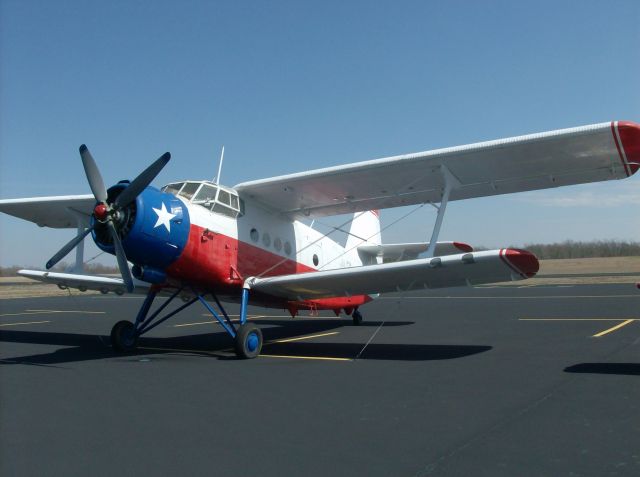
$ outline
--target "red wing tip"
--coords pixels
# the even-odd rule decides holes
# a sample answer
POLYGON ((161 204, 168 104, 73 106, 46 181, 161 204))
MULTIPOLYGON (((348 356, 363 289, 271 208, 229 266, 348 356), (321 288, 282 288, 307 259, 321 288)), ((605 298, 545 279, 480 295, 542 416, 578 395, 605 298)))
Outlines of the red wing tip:
POLYGON ((617 121, 618 132, 626 158, 626 159, 630 172, 629 176, 635 174, 640 168, 640 124, 629 121, 617 121))
POLYGON ((524 275, 529 278, 534 277, 539 270, 539 262, 536 256, 532 253, 528 251, 519 249, 505 249, 503 255, 504 258, 524 275))
POLYGON ((466 253, 471 252, 473 251, 473 247, 465 243, 459 242, 453 242, 453 246, 459 250, 466 253))

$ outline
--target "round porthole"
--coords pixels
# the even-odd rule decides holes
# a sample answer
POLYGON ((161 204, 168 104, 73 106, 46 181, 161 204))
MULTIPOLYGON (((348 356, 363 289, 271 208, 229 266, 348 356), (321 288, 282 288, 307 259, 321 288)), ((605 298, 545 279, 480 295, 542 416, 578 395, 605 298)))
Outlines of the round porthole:
POLYGON ((315 266, 318 266, 319 262, 319 259, 317 255, 315 253, 313 256, 313 262, 315 266))
POLYGON ((257 243, 259 240, 259 234, 257 230, 258 229, 252 228, 250 232, 250 237, 253 242, 257 243))
POLYGON ((284 245, 284 250, 286 254, 287 255, 291 255, 292 251, 292 247, 290 243, 287 240, 284 245))
POLYGON ((274 246, 277 251, 280 251, 282 248, 282 242, 280 238, 276 238, 274 241, 274 246))
POLYGON ((264 233, 262 239, 262 241, 265 247, 269 247, 271 244, 271 239, 269 234, 268 233, 264 233))

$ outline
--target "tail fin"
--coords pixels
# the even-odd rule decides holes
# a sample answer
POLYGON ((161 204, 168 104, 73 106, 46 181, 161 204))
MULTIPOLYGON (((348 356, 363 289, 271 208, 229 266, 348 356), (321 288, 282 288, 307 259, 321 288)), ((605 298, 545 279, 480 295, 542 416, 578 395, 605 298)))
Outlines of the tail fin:
POLYGON ((352 221, 347 240, 346 245, 347 250, 357 246, 366 244, 373 245, 381 244, 381 240, 379 212, 378 210, 355 213, 352 221))

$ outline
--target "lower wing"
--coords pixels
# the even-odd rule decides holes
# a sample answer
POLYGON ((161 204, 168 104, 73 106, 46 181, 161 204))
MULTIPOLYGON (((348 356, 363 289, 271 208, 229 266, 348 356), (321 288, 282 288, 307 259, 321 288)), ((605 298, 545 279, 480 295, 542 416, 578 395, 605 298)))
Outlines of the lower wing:
MULTIPOLYGON (((126 290, 126 286, 122 279, 98 276, 51 272, 32 270, 19 270, 18 274, 25 277, 46 283, 55 284, 62 289, 72 288, 84 291, 90 290, 99 291, 103 293, 113 292, 119 294, 123 294, 126 290)), ((149 283, 134 279, 134 289, 133 293, 142 294, 146 294, 151 286, 149 283)))
POLYGON ((534 276, 539 268, 538 260, 531 252, 515 249, 501 249, 382 264, 264 278, 254 278, 246 281, 252 290, 291 300, 300 301, 310 299, 360 295, 369 295, 377 293, 485 284, 524 279, 534 276))

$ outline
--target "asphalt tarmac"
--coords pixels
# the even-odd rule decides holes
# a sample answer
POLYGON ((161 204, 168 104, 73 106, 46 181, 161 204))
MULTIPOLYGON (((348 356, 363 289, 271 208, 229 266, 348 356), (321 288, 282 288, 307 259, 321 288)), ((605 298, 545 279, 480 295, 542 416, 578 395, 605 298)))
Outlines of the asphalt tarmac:
POLYGON ((468 288, 385 296, 362 308, 365 322, 356 328, 349 319, 327 316, 290 319, 281 310, 250 309, 266 340, 261 358, 238 361, 231 350, 232 342, 201 306, 195 305, 142 337, 137 352, 121 356, 110 349, 108 335, 115 321, 134 318, 143 298, 90 295, 78 297, 0 300, 0 475, 70 475, 361 476, 640 476, 640 291, 632 285, 468 288))

